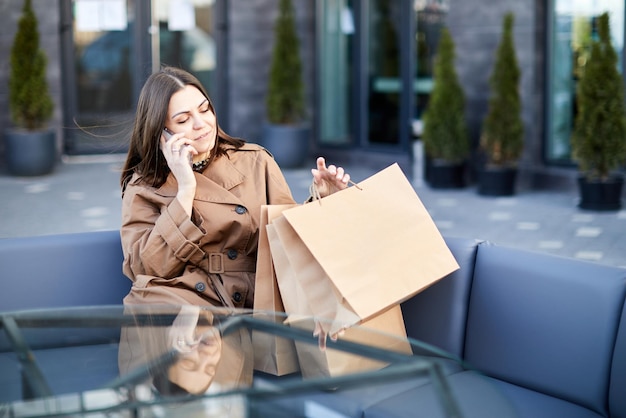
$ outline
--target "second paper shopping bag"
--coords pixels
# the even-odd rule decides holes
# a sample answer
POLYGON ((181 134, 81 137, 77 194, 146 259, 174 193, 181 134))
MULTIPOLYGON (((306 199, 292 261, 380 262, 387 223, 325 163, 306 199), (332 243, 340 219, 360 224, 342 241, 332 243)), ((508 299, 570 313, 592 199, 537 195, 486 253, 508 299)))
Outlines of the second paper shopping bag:
MULTIPOLYGON (((290 326, 312 330, 316 329, 324 340, 326 334, 333 335, 340 333, 340 339, 383 349, 411 355, 411 347, 407 339, 401 308, 398 304, 364 321, 360 321, 358 326, 350 326, 344 329, 343 323, 332 323, 314 315, 306 294, 298 279, 298 273, 292 267, 286 252, 291 250, 280 241, 277 235, 274 222, 283 222, 283 218, 277 218, 266 227, 281 294, 285 301, 285 309, 289 314, 290 326)), ((297 340, 295 345, 302 375, 306 377, 339 376, 351 373, 379 369, 387 364, 368 357, 330 349, 324 350, 317 346, 297 340)), ((319 281, 320 287, 314 289, 318 292, 326 288, 323 281, 319 281)), ((328 300, 333 301, 333 296, 329 295, 328 300)))
MULTIPOLYGON (((272 312, 279 312, 268 320, 285 321, 279 313, 285 311, 279 291, 265 226, 286 209, 293 207, 294 205, 261 206, 258 250, 257 255, 256 276, 254 300, 255 315, 268 319, 272 312)), ((254 350, 254 369, 279 376, 300 371, 293 341, 270 334, 257 331, 252 331, 252 339, 254 350)))

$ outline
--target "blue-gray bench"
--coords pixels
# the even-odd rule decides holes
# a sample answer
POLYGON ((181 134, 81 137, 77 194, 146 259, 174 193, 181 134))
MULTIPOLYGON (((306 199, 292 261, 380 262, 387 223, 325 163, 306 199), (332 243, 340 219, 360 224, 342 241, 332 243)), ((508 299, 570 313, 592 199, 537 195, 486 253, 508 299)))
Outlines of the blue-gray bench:
MULTIPOLYGON (((119 231, 96 232, 0 239, 0 312, 35 309, 105 305, 119 305, 129 290, 131 283, 121 272, 122 254, 119 231)), ((67 393, 85 388, 95 388, 107 383, 118 376, 117 355, 120 329, 108 328, 96 330, 86 330, 78 337, 75 331, 70 336, 57 332, 52 335, 24 332, 28 339, 45 376, 58 378, 49 382, 55 394, 67 393), (72 356, 67 356, 68 350, 72 351, 72 356), (34 341, 32 335, 38 335, 34 341)), ((21 381, 19 363, 4 330, 0 330, 0 402, 21 399, 28 396, 28 390, 14 383, 21 381)))
MULTIPOLYGON (((626 418, 626 270, 583 261, 501 247, 477 240, 446 238, 461 268, 402 305, 408 335, 441 348, 463 359, 485 375, 488 381, 505 395, 520 417, 596 417, 626 418)), ((121 272, 122 257, 118 231, 88 233, 0 240, 0 275, 3 286, 0 296, 0 311, 70 306, 120 304, 131 283, 121 272)), ((383 417, 398 416, 436 416, 440 413, 429 399, 429 384, 405 384, 386 387, 376 391, 342 390, 320 394, 316 401, 333 405, 347 416, 383 417)), ((493 417, 488 401, 481 403, 479 385, 473 375, 459 370, 448 376, 451 387, 467 409, 466 416, 493 417)), ((104 382, 117 374, 117 330, 107 330, 92 347, 102 360, 91 378, 104 382)), ((21 389, 13 387, 20 374, 5 337, 0 335, 0 402, 22 397, 21 389)), ((61 346, 42 341, 41 346, 33 348, 42 367, 65 367, 70 374, 72 365, 55 363, 55 353, 61 346)), ((85 383, 78 377, 54 387, 61 392, 84 388, 85 383)), ((76 361, 87 361, 87 357, 77 354, 76 361)))
MULTIPOLYGON (((467 241, 447 240, 462 269, 403 304, 408 335, 433 344, 461 357, 473 367, 484 373, 510 400, 520 417, 536 418, 559 417, 603 417, 626 418, 626 313, 624 303, 626 295, 626 269, 572 259, 496 246, 485 242, 474 245, 467 241)), ((419 396, 414 393, 392 397, 373 407, 369 416, 385 416, 385 410, 397 410, 407 395, 419 396)), ((450 377, 452 383, 463 380, 463 373, 450 377)), ((458 385, 463 390, 471 386, 458 385)))

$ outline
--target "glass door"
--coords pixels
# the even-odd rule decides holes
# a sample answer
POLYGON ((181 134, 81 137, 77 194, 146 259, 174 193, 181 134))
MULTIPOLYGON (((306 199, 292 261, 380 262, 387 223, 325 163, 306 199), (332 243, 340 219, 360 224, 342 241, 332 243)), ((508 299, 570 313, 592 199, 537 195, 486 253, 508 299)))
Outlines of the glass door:
POLYGON ((161 65, 169 65, 182 68, 194 74, 208 91, 209 95, 213 96, 216 84, 214 79, 217 59, 217 54, 215 26, 215 0, 153 0, 153 28, 157 28, 158 36, 153 36, 153 66, 157 68, 161 65))
POLYGON ((134 110, 141 86, 149 74, 163 65, 177 66, 192 72, 204 85, 215 102, 216 89, 215 72, 217 60, 217 48, 215 40, 215 15, 216 3, 221 4, 220 10, 224 10, 223 4, 214 0, 65 0, 62 4, 62 20, 64 53, 65 117, 65 152, 69 154, 123 153, 127 151, 127 144, 134 116, 134 110))
POLYGON ((386 0, 369 0, 369 6, 367 24, 367 38, 368 116, 368 143, 373 144, 398 144, 400 140, 399 133, 401 94, 402 88, 400 61, 400 42, 401 26, 402 2, 386 0))
POLYGON ((604 12, 609 12, 612 43, 619 57, 620 72, 623 62, 624 40, 624 22, 625 10, 623 1, 607 0, 554 0, 554 7, 551 22, 552 30, 549 47, 548 114, 547 139, 545 149, 546 158, 549 163, 571 164, 571 152, 570 139, 576 115, 576 85, 589 54, 591 41, 596 36, 595 19, 604 12))
POLYGON ((415 113, 414 108, 415 98, 410 86, 421 84, 414 80, 414 72, 416 57, 414 34, 416 15, 411 11, 416 7, 413 0, 369 0, 365 1, 343 0, 319 0, 317 12, 319 17, 317 31, 318 48, 317 52, 318 78, 317 126, 321 145, 338 146, 371 151, 407 154, 411 159, 411 123, 415 113))
POLYGON ((140 57, 133 33, 137 26, 134 0, 72 0, 69 4, 72 48, 66 63, 70 70, 71 77, 66 84, 71 86, 66 93, 67 103, 65 136, 66 152, 70 154, 87 154, 107 152, 126 152, 126 134, 130 128, 133 115, 134 97, 134 87, 138 81, 134 69, 137 64, 135 60, 140 57))

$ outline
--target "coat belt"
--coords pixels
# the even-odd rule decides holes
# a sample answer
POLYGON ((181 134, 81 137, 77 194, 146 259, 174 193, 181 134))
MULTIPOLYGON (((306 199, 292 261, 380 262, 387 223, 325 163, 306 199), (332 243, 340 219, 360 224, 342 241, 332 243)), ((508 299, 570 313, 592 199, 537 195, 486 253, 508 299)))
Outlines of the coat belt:
POLYGON ((253 257, 239 255, 234 260, 222 253, 207 253, 207 257, 204 261, 204 270, 210 273, 217 274, 227 272, 256 272, 256 259, 253 257))

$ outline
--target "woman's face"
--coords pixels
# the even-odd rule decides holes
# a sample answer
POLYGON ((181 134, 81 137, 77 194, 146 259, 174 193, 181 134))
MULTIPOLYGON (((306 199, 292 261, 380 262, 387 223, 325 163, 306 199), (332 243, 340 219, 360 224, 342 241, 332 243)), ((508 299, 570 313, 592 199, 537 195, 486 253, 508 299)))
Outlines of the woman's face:
POLYGON ((169 102, 165 127, 170 131, 176 134, 183 133, 189 144, 194 147, 198 154, 194 156, 194 161, 201 161, 208 158, 211 150, 215 147, 217 135, 217 131, 216 118, 210 107, 209 102, 205 96, 194 86, 188 85, 182 89, 173 94, 169 102))

